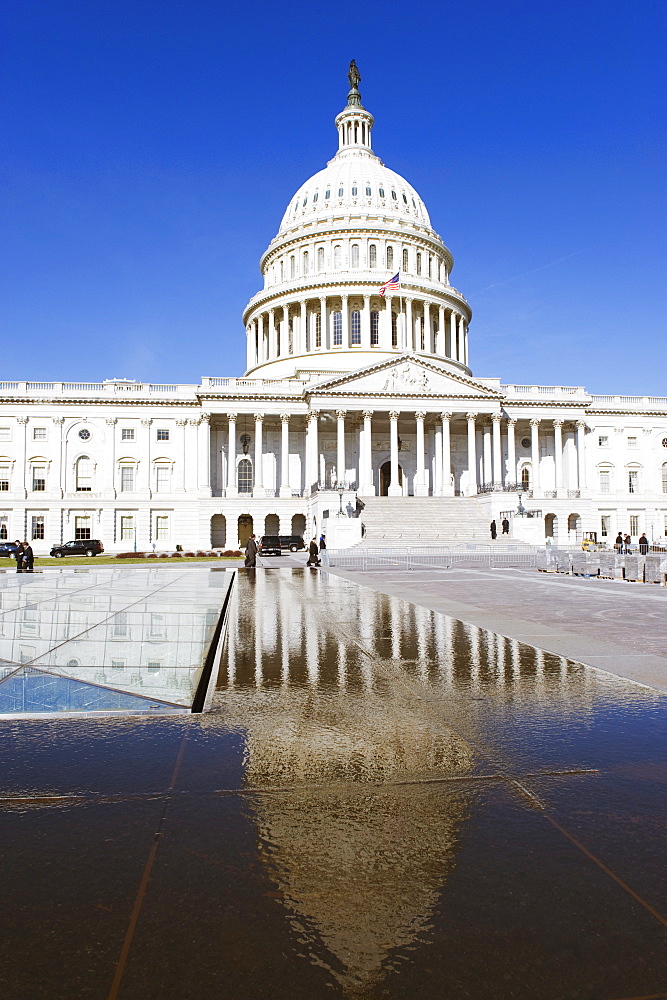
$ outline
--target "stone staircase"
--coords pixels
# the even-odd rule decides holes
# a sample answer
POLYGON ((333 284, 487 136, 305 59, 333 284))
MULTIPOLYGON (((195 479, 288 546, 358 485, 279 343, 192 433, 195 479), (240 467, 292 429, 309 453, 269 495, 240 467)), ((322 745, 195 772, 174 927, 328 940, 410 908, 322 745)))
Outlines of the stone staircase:
POLYGON ((364 497, 365 508, 359 516, 366 529, 361 545, 365 548, 418 546, 423 545, 446 545, 471 542, 487 544, 491 542, 489 527, 490 519, 487 513, 480 508, 475 498, 453 497, 364 497))

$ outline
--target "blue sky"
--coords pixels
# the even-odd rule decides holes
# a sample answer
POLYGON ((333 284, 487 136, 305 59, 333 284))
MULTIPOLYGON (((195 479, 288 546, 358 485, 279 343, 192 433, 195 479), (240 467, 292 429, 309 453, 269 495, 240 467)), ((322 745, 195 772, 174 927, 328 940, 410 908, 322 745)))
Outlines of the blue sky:
POLYGON ((295 189, 336 152, 333 118, 345 103, 347 63, 354 56, 361 70, 363 102, 375 116, 374 151, 415 186, 427 204, 433 225, 456 257, 452 281, 472 302, 471 363, 475 374, 519 383, 584 384, 594 392, 667 395, 666 282, 664 3, 558 2, 375 3, 245 4, 138 0, 26 2, 5 7, 1 108, 3 213, 0 223, 2 379, 99 380, 118 376, 161 382, 197 382, 202 375, 240 375, 246 364, 241 309, 260 286, 258 263, 295 189))

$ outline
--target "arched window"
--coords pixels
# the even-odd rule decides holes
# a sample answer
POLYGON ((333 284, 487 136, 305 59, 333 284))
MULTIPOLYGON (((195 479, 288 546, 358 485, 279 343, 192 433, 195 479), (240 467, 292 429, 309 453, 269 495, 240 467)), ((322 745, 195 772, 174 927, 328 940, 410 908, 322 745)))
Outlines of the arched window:
POLYGON ((425 321, 424 317, 420 317, 418 321, 420 329, 420 349, 422 352, 425 351, 425 321))
POLYGON ((369 267, 372 269, 376 268, 377 264, 377 248, 375 244, 370 244, 369 249, 369 267))
POLYGON ((375 311, 371 311, 370 318, 371 324, 371 346, 379 346, 379 312, 375 311))
POLYGON ((251 461, 246 458, 242 458, 238 464, 237 471, 237 488, 239 493, 251 493, 253 485, 253 470, 251 461))
POLYGON ((392 196, 392 200, 397 201, 397 195, 395 190, 392 190, 391 194, 392 196))
POLYGON ((341 184, 338 189, 338 197, 341 198, 343 197, 344 192, 344 188, 341 184))
POLYGON ((610 469, 599 469, 599 485, 600 493, 609 494, 611 490, 611 474, 610 469))
POLYGON ((337 244, 334 248, 334 269, 340 269, 341 267, 342 259, 341 246, 337 244))
POLYGON ((334 311, 332 315, 333 321, 333 346, 342 346, 342 313, 339 311, 334 311))
POLYGON ((318 247, 317 252, 317 266, 318 272, 324 271, 325 261, 325 254, 324 247, 318 247))
POLYGON ((404 204, 408 206, 408 202, 406 194, 403 191, 402 195, 404 204))
POLYGON ((358 191, 356 183, 354 183, 351 190, 352 197, 357 197, 358 191))
POLYGON ((422 267, 422 257, 421 253, 417 253, 416 258, 416 271, 417 275, 421 275, 422 267))
POLYGON ((8 532, 7 525, 6 521, 3 520, 0 524, 0 540, 6 540, 8 536, 8 532))
POLYGON ((379 194, 381 198, 385 198, 385 191, 383 187, 380 187, 379 190, 379 194))
POLYGON ((370 197, 372 192, 371 193, 371 188, 370 184, 366 184, 366 186, 365 190, 366 196, 370 197))
POLYGON ((359 268, 359 245, 354 243, 351 247, 351 268, 359 268))
POLYGON ((389 246, 386 250, 386 266, 388 270, 393 270, 394 262, 394 254, 393 247, 389 246))
POLYGON ((322 320, 321 313, 319 312, 315 314, 315 348, 321 348, 321 342, 322 320))
POLYGON ((637 469, 629 469, 628 472, 628 492, 632 494, 639 492, 639 473, 637 469))
POLYGON ((302 257, 302 261, 303 275, 308 274, 309 268, 309 256, 308 251, 304 251, 302 257))
POLYGON ((317 191, 316 191, 313 196, 313 203, 316 203, 318 200, 319 195, 317 191))
POLYGON ((293 278, 295 277, 296 269, 295 255, 290 256, 290 277, 293 278))
POLYGON ((530 470, 528 466, 524 466, 521 472, 521 485, 522 489, 530 489, 530 470))
POLYGON ((307 204, 307 199, 308 201, 307 195, 306 195, 303 200, 303 207, 305 208, 307 204))
POLYGON ((397 313, 392 311, 391 318, 392 342, 392 347, 396 348, 398 345, 398 320, 397 313))
POLYGON ((329 188, 327 188, 325 192, 325 200, 331 199, 330 198, 331 192, 329 188))
POLYGON ((667 462, 662 467, 662 492, 667 494, 667 462))
POLYGON ((357 310, 353 310, 351 314, 351 344, 358 347, 361 343, 361 327, 360 312, 357 310))
POLYGON ((284 262, 282 259, 280 262, 280 281, 283 282, 284 280, 284 262))
POLYGON ((428 259, 428 277, 431 278, 432 276, 432 272, 433 266, 432 268, 433 263, 432 258, 429 254, 428 259))
POLYGON ((408 250, 404 249, 402 253, 402 268, 404 272, 408 272, 408 250))
POLYGON ((90 492, 92 489, 92 472, 93 474, 92 462, 88 456, 82 456, 77 460, 76 467, 76 492, 90 492))

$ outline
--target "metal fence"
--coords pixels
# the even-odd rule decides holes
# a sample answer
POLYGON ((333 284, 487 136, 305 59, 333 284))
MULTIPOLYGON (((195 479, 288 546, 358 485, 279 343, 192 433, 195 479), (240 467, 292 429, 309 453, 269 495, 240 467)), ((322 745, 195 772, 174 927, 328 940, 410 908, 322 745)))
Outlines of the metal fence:
POLYGON ((449 569, 455 566, 485 568, 498 568, 509 567, 534 569, 537 565, 537 550, 528 546, 470 544, 457 546, 420 546, 376 548, 365 548, 361 546, 347 549, 327 549, 322 553, 323 564, 335 568, 365 571, 395 569, 412 571, 424 568, 449 569))
POLYGON ((637 582, 667 584, 667 552, 650 552, 644 555, 635 553, 623 554, 610 551, 589 552, 563 549, 551 546, 538 550, 537 555, 537 569, 546 572, 554 572, 589 577, 626 580, 637 582))

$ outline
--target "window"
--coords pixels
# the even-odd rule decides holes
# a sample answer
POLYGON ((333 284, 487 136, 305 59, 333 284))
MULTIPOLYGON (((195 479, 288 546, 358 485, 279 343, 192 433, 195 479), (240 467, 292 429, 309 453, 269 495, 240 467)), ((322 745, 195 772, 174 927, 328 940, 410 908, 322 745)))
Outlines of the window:
POLYGON ((380 187, 379 190, 379 194, 381 198, 384 198, 385 196, 385 191, 383 187, 380 187))
POLYGON ((77 460, 76 467, 76 478, 75 487, 77 492, 90 492, 92 489, 92 475, 93 469, 91 459, 87 456, 82 456, 77 460))
POLYGON ((165 615, 162 613, 150 613, 149 639, 162 639, 166 638, 166 630, 165 615))
POLYGON ((46 440, 47 436, 46 427, 34 427, 33 430, 33 440, 46 440))
POLYGON ((134 488, 134 467, 130 466, 123 466, 121 469, 121 492, 131 492, 134 488))
POLYGON ((432 258, 429 254, 428 259, 428 277, 431 278, 432 276, 432 258))
POLYGON ((249 459, 245 458, 239 462, 237 470, 237 484, 238 492, 247 494, 252 491, 253 483, 253 473, 252 464, 249 459))
POLYGON ((599 447, 608 447, 609 443, 609 439, 607 435, 600 435, 598 441, 599 447))
POLYGON ((157 429, 157 441, 168 441, 169 439, 170 433, 168 429, 157 429))
MULTIPOLYGON (((112 622, 111 633, 112 638, 126 638, 128 635, 128 629, 127 612, 118 612, 114 617, 112 622)), ((117 661, 112 660, 112 665, 120 664, 121 666, 125 666, 125 661, 121 660, 117 661)))
POLYGON ((356 182, 352 187, 351 191, 352 195, 352 197, 357 197, 358 192, 356 182))
POLYGON ((325 254, 324 247, 319 247, 317 251, 317 266, 318 272, 324 271, 325 261, 325 254))
POLYGON ((523 489, 530 489, 530 471, 528 467, 523 467, 521 474, 521 485, 523 489))
POLYGON ((420 332, 420 349, 422 352, 425 351, 425 321, 423 316, 418 321, 420 332))
POLYGON ((663 464, 662 469, 662 492, 667 494, 667 464, 663 464))
POLYGON ((636 436, 628 436, 627 441, 627 448, 634 449, 638 448, 638 440, 636 436))
POLYGON ((284 262, 282 259, 280 262, 280 281, 283 282, 284 280, 284 262))
POLYGON ((156 465, 156 492, 168 492, 170 488, 170 480, 171 468, 167 465, 156 465))
POLYGON ((331 192, 329 188, 325 191, 325 200, 328 200, 330 197, 331 192))
POLYGON ((422 267, 422 257, 421 253, 416 253, 416 271, 417 275, 421 275, 422 267))
POLYGON ((357 310, 353 310, 351 314, 351 342, 352 346, 359 346, 361 343, 361 329, 360 312, 357 310))
POLYGON ((125 660, 121 659, 111 659, 111 665, 112 669, 118 669, 122 670, 125 666, 125 660))
POLYGON ((354 243, 351 247, 351 268, 359 268, 359 245, 354 243))
MULTIPOLYGON (((629 470, 628 475, 628 492, 633 494, 638 492, 638 472, 635 470, 629 470)), ((635 532, 630 532, 633 534, 635 532)))
POLYGON ((342 313, 336 310, 333 314, 333 346, 342 346, 342 313))
POLYGON ((32 540, 43 540, 45 536, 45 519, 43 515, 36 515, 31 517, 31 536, 32 540))
POLYGON ((389 246, 386 250, 386 265, 388 270, 393 270, 394 262, 394 254, 393 247, 389 246))
POLYGON ((0 441, 7 441, 11 440, 11 428, 7 426, 2 426, 0 429, 0 441))
POLYGON ((402 267, 403 271, 408 272, 408 252, 405 248, 402 253, 402 267))
POLYGON ((120 536, 122 541, 132 541, 134 538, 134 517, 131 515, 122 515, 120 519, 120 536))
POLYGON ((344 189, 341 185, 338 189, 338 197, 341 198, 342 198, 344 193, 344 189))
POLYGON ((7 519, 3 518, 0 522, 0 540, 6 540, 8 537, 7 519))
POLYGON ((0 491, 4 492, 9 491, 10 486, 9 475, 9 466, 0 466, 0 491))
POLYGON ((369 184, 367 184, 365 190, 366 196, 370 197, 372 192, 371 193, 371 188, 369 184))
POLYGON ((314 317, 315 325, 315 348, 321 348, 322 334, 322 320, 321 313, 317 312, 314 317))
POLYGON ((296 273, 296 267, 295 258, 293 254, 290 258, 290 278, 294 278, 296 273))
POLYGON ((91 538, 90 516, 75 516, 75 540, 87 540, 91 538))
POLYGON ((334 247, 334 269, 340 269, 342 260, 341 247, 339 244, 334 247))
POLYGON ((611 535, 611 515, 601 515, 601 536, 604 537, 611 535))
POLYGON ((398 345, 398 331, 397 314, 392 311, 391 316, 392 345, 395 349, 398 345))
POLYGON ((379 346, 379 312, 375 311, 371 311, 370 317, 371 335, 371 346, 379 346))
POLYGON ((369 268, 375 269, 377 265, 377 248, 375 244, 369 244, 369 268))
POLYGON ((45 491, 46 485, 46 468, 42 466, 35 466, 32 470, 32 487, 33 491, 45 491))
POLYGON ((304 251, 302 255, 302 271, 303 275, 308 274, 309 268, 309 256, 308 251, 304 251))
POLYGON ((89 439, 91 435, 90 436, 90 432, 87 428, 83 428, 79 430, 78 435, 81 440, 85 441, 89 439))
POLYGON ((640 534, 639 523, 639 515, 630 515, 630 532, 631 536, 637 536, 640 534))
POLYGON ((133 441, 135 438, 135 433, 134 429, 130 428, 121 428, 121 441, 133 441))
POLYGON ((599 482, 600 492, 606 494, 610 494, 610 470, 600 470, 599 475, 599 482))
POLYGON ((303 207, 305 208, 307 204, 308 199, 307 195, 306 195, 303 200, 303 207))
POLYGON ((159 672, 161 665, 161 661, 151 660, 147 660, 147 666, 148 672, 159 672))
POLYGON ((392 200, 397 201, 397 195, 395 190, 392 190, 391 194, 392 198, 392 200))
POLYGON ((160 541, 168 539, 169 535, 169 517, 166 515, 158 515, 156 518, 156 540, 160 541))
POLYGON ((405 205, 408 205, 408 200, 406 195, 403 191, 402 195, 403 201, 405 205))

